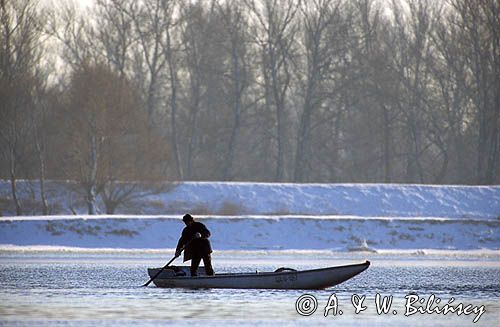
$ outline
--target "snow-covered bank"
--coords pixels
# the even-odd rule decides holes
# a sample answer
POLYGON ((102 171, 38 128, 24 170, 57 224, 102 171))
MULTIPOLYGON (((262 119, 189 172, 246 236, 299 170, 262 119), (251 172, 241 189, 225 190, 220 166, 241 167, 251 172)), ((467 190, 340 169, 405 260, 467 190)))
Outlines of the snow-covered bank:
MULTIPOLYGON (((148 195, 125 207, 119 207, 117 215, 86 216, 81 194, 74 193, 74 184, 67 182, 48 182, 49 195, 56 216, 37 216, 36 207, 29 217, 0 217, 0 246, 42 246, 126 249, 173 249, 183 227, 180 217, 186 212, 190 212, 207 224, 213 234, 212 240, 214 248, 219 250, 256 251, 260 250, 393 251, 423 249, 446 250, 500 250, 500 186, 438 186, 382 184, 288 184, 199 182, 181 183, 160 194, 148 195), (70 208, 80 214, 68 215, 70 208)), ((18 183, 23 204, 37 202, 37 188, 27 181, 18 183)), ((9 195, 7 181, 0 181, 0 206, 0 214, 10 213, 4 206, 9 195)))
MULTIPOLYGON (((330 217, 326 219, 302 217, 245 217, 208 217, 200 219, 208 226, 212 233, 212 243, 215 249, 224 250, 280 250, 291 249, 300 250, 369 251, 415 249, 461 250, 476 250, 481 249, 500 250, 500 219, 490 220, 416 218, 393 219, 370 217, 362 218, 330 217)), ((53 245, 69 247, 143 249, 174 248, 183 226, 180 217, 148 217, 148 219, 121 217, 93 219, 71 217, 26 219, 4 218, 0 219, 0 244, 8 244, 29 246, 36 245, 53 245)))
MULTIPOLYGON (((389 221, 396 220, 410 221, 421 220, 447 221, 466 220, 473 222, 485 222, 494 220, 489 218, 457 218, 435 217, 369 217, 345 215, 341 216, 333 215, 249 215, 227 216, 201 215, 196 215, 197 219, 205 219, 209 218, 214 219, 271 219, 278 220, 295 218, 296 219, 306 219, 327 220, 331 219, 336 220, 364 220, 368 219, 375 220, 385 220, 389 221)), ((108 219, 115 220, 140 219, 144 220, 149 219, 177 219, 184 214, 179 215, 78 215, 66 216, 62 215, 40 216, 20 216, 0 217, 0 222, 3 221, 9 222, 18 221, 73 220, 97 220, 108 219)))
MULTIPOLYGON (((182 182, 160 194, 146 196, 124 206, 117 207, 117 214, 165 215, 189 212, 197 214, 220 215, 346 215, 370 217, 435 217, 458 218, 488 218, 494 219, 500 217, 500 186, 440 186, 389 184, 292 184, 258 183, 202 182, 182 182)), ((64 182, 48 182, 47 187, 54 214, 70 214, 72 209, 81 214, 85 213, 86 207, 81 194, 76 193, 74 183, 64 182)), ((21 181, 18 185, 21 201, 26 205, 31 204, 31 212, 28 207, 26 213, 30 215, 40 214, 35 205, 39 199, 37 184, 33 182, 21 181)), ((0 181, 0 215, 14 215, 13 208, 9 205, 10 186, 8 181, 0 181)), ((105 208, 100 204, 101 213, 105 208)))

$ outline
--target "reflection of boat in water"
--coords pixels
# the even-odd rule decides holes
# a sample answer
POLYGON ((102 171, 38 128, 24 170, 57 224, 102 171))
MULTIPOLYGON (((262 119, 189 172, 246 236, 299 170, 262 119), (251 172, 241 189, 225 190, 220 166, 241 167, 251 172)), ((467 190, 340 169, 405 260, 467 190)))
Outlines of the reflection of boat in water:
MULTIPOLYGON (((203 268, 200 268, 199 276, 191 277, 189 274, 189 267, 166 267, 153 281, 157 287, 168 288, 219 288, 252 289, 322 289, 336 285, 345 281, 357 275, 365 270, 369 267, 370 261, 359 264, 355 264, 300 271, 288 268, 280 268, 273 272, 235 273, 223 273, 210 276, 202 274, 203 268)), ((153 277, 158 273, 161 268, 150 268, 148 271, 149 276, 153 277)))

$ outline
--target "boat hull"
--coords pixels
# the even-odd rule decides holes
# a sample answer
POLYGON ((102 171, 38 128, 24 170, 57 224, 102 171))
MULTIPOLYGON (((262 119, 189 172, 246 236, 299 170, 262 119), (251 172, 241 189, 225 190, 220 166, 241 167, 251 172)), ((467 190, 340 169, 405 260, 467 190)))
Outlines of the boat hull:
MULTIPOLYGON (((345 281, 357 275, 365 270, 369 267, 370 261, 364 263, 301 271, 292 271, 288 270, 277 272, 222 274, 217 274, 213 276, 198 276, 194 277, 186 276, 176 276, 171 273, 162 272, 153 282, 157 287, 166 288, 222 288, 245 289, 322 289, 336 285, 345 281)), ((147 269, 151 278, 159 271, 159 267, 155 269, 147 269)))

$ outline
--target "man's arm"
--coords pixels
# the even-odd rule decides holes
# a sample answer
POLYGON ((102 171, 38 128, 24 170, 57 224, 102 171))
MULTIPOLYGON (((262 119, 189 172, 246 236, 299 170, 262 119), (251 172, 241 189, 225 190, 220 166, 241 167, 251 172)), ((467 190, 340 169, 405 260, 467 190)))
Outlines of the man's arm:
POLYGON ((186 238, 186 234, 185 229, 184 229, 180 238, 177 245, 176 250, 176 256, 179 256, 183 248, 187 242, 186 238))
POLYGON ((201 234, 202 238, 209 238, 211 235, 210 231, 208 230, 204 224, 200 223, 200 229, 199 233, 201 234))

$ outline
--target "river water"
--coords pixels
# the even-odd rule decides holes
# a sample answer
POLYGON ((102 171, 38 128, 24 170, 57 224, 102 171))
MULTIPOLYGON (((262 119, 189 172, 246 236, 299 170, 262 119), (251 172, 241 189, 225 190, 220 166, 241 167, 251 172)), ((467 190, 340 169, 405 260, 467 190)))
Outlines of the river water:
POLYGON ((216 252, 213 257, 215 272, 272 271, 282 266, 298 269, 306 269, 361 262, 367 259, 372 263, 369 269, 351 280, 330 289, 318 291, 286 290, 216 290, 159 289, 153 286, 139 287, 149 279, 145 268, 163 266, 173 255, 169 252, 162 253, 143 251, 67 252, 55 251, 1 251, 0 256, 0 325, 24 325, 125 326, 129 325, 150 326, 166 325, 197 326, 311 325, 383 326, 392 325, 492 326, 497 324, 500 317, 500 256, 438 254, 432 255, 349 253, 318 253, 216 252), (430 307, 469 305, 469 314, 417 313, 407 316, 407 296, 418 296, 426 303, 432 295, 441 302, 430 307), (378 314, 375 299, 380 296, 379 300, 392 298, 392 306, 387 313, 378 314), (297 312, 296 303, 301 303, 306 295, 311 296, 302 311, 311 315, 303 316, 297 312), (352 300, 354 295, 356 304, 367 309, 356 314, 352 300), (337 304, 336 311, 332 308, 324 315, 327 304, 337 304))

